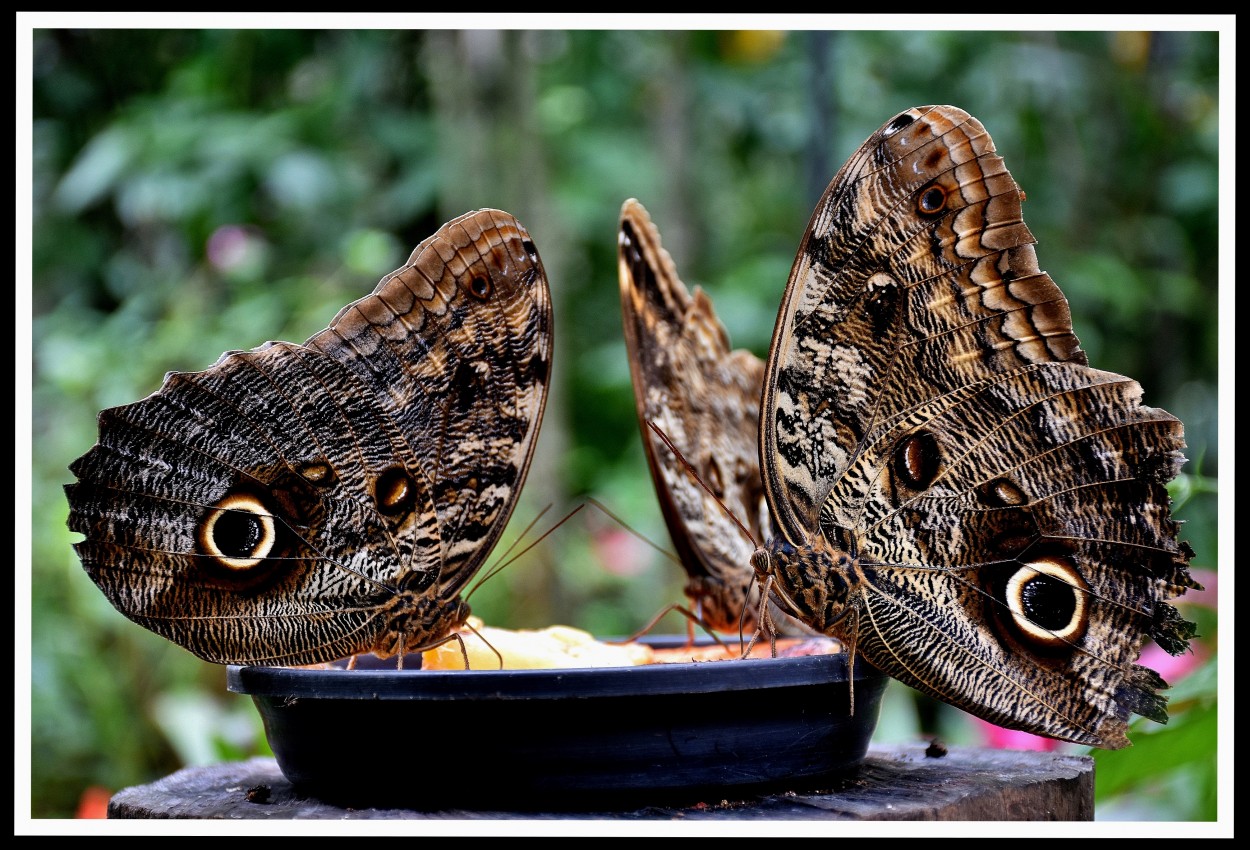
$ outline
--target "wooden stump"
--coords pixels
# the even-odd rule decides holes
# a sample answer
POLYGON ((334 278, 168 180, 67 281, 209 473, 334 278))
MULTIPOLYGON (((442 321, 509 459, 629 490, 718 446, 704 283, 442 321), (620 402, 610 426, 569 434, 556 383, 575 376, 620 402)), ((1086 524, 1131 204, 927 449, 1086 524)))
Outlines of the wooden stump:
POLYGON ((656 805, 627 810, 527 812, 455 810, 428 812, 405 809, 341 808, 303 795, 287 781, 272 758, 183 769, 154 783, 123 789, 110 799, 109 818, 280 819, 478 819, 787 820, 1041 820, 1070 821, 1094 819, 1094 765, 1091 757, 1031 752, 952 747, 942 756, 927 755, 924 745, 872 747, 859 769, 834 787, 754 796, 746 799, 711 799, 689 806, 656 805))

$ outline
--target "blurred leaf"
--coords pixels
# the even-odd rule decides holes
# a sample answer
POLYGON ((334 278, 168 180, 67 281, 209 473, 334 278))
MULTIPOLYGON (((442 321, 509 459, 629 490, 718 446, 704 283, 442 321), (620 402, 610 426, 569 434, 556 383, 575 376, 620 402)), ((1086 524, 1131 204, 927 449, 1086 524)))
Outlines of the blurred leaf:
POLYGON ((1217 706, 1212 702, 1194 707, 1174 717, 1163 730, 1133 734, 1132 758, 1121 756, 1122 751, 1095 751, 1096 777, 1096 806, 1116 797, 1131 798, 1134 794, 1158 802, 1152 819, 1216 820, 1217 759, 1211 745, 1217 734, 1217 706), (1194 793, 1170 801, 1160 790, 1169 787, 1173 778, 1194 793))
POLYGON ((113 128, 98 135, 80 154, 70 169, 60 179, 53 197, 61 211, 71 214, 77 214, 87 207, 100 201, 114 187, 135 153, 135 145, 126 128, 113 128))

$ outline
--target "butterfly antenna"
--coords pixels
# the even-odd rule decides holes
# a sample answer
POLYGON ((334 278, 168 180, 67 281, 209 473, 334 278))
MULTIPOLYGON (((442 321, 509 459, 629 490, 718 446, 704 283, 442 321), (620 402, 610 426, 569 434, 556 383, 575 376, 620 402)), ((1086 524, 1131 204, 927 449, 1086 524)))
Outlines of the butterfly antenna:
POLYGON ((708 493, 717 503, 723 511, 740 530, 753 547, 758 548, 759 543, 733 512, 729 510, 704 481, 696 469, 691 465, 658 425, 652 420, 648 420, 647 424, 650 429, 655 432, 704 491, 708 493))
MULTIPOLYGON (((647 420, 647 425, 665 444, 682 465, 705 492, 713 498, 726 516, 730 519, 754 548, 758 549, 760 544, 740 520, 708 486, 699 473, 656 423, 652 420, 647 420)), ((768 592, 761 592, 761 609, 764 618, 757 617, 755 633, 741 657, 746 657, 752 647, 759 637, 762 630, 767 630, 774 656, 776 652, 776 629, 767 610, 768 600, 768 592)), ((739 627, 739 646, 743 645, 746 607, 740 612, 739 627)))
POLYGON ((552 504, 549 503, 539 511, 536 515, 517 536, 514 540, 499 556, 499 560, 506 558, 512 551, 525 537, 545 514, 552 508, 552 504))
MULTIPOLYGON (((674 611, 679 613, 687 620, 688 645, 692 646, 694 642, 694 628, 696 624, 728 653, 729 648, 715 631, 709 628, 702 617, 695 612, 677 603, 665 607, 644 626, 629 637, 612 643, 631 643, 650 632, 664 616, 674 611)), ((596 507, 637 538, 651 547, 677 565, 682 566, 680 559, 674 554, 658 545, 636 530, 595 498, 587 497, 586 501, 596 507)))
POLYGON ((550 505, 543 509, 501 556, 499 561, 484 573, 463 596, 465 601, 486 581, 496 575, 505 568, 527 553, 534 547, 585 507, 583 503, 572 510, 545 532, 522 549, 509 557, 511 551, 549 509, 550 505))
POLYGON ((542 517, 552 508, 550 503, 539 511, 536 515, 516 537, 503 552, 499 553, 495 566, 488 568, 479 578, 468 592, 464 595, 465 599, 483 583, 486 579, 495 575, 502 569, 500 565, 533 528, 542 517))
POLYGON ((587 497, 586 502, 596 507, 637 538, 679 566, 681 566, 681 561, 677 556, 652 541, 647 537, 633 528, 599 501, 592 497, 587 497))

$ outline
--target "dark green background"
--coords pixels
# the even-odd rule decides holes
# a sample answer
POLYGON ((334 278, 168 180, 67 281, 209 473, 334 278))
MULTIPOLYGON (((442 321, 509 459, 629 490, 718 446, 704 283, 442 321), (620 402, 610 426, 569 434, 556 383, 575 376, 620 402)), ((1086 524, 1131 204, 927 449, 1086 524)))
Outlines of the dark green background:
MULTIPOLYGON (((149 782, 189 762, 242 757, 265 747, 251 702, 225 692, 223 672, 123 619, 80 570, 65 523, 68 464, 94 443, 96 411, 152 393, 165 371, 205 369, 223 352, 277 339, 301 340, 323 327, 342 305, 363 295, 444 220, 485 205, 509 210, 528 226, 544 259, 556 303, 556 376, 539 447, 513 528, 553 505, 541 528, 592 495, 652 539, 668 545, 639 443, 620 324, 615 249, 620 202, 637 196, 653 214, 686 282, 707 287, 735 343, 764 355, 797 243, 818 196, 842 162, 878 126, 910 105, 952 102, 982 120, 1026 195, 1025 218, 1039 240, 1038 257, 1070 299, 1076 330, 1093 365, 1134 376, 1147 398, 1185 421, 1191 461, 1175 491, 1203 580, 1213 586, 1217 555, 1216 519, 1218 36, 1213 32, 840 32, 55 30, 33 32, 33 326, 31 816, 71 817, 84 789, 149 782), (208 249, 230 235, 238 253, 213 263, 208 249)), ((680 571, 590 507, 472 596, 473 609, 493 625, 524 627, 566 623, 600 634, 628 634, 680 595, 680 571)), ((1215 819, 1215 679, 1213 661, 1179 684, 1170 725, 1143 724, 1131 750, 1097 754, 1100 817, 1215 819)), ((893 687, 877 740, 906 739, 924 726, 958 743, 979 741, 965 714, 920 703, 893 687)), ((1216 611, 1212 603, 1186 609, 1203 626, 1202 658, 1215 659, 1216 611)))

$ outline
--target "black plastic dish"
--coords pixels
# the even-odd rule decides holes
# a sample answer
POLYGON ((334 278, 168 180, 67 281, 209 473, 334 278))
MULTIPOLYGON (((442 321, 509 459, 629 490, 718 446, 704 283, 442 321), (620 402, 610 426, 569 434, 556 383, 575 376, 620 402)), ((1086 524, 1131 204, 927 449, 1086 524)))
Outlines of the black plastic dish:
MULTIPOLYGON (((862 762, 878 717, 886 677, 859 658, 855 666, 855 715, 850 716, 846 657, 840 653, 795 657, 585 669, 478 671, 396 670, 394 661, 361 656, 354 671, 229 665, 228 690, 253 696, 280 770, 300 792, 343 806, 493 810, 591 810, 698 801, 784 790, 811 790, 844 776, 862 762)), ((653 646, 682 645, 684 638, 648 640, 653 646)))

